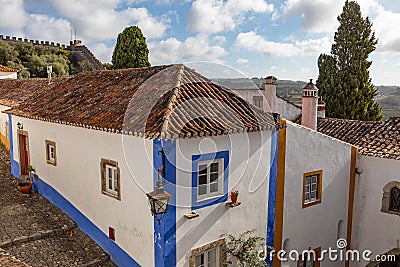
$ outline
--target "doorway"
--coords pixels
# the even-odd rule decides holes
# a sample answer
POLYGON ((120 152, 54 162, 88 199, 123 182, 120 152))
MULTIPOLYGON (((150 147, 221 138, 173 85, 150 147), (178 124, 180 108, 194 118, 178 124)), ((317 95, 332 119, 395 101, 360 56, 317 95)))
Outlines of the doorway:
POLYGON ((21 177, 25 177, 29 175, 28 167, 29 165, 29 147, 28 136, 28 132, 22 130, 18 130, 17 135, 18 133, 18 143, 19 157, 20 171, 20 175, 21 177))

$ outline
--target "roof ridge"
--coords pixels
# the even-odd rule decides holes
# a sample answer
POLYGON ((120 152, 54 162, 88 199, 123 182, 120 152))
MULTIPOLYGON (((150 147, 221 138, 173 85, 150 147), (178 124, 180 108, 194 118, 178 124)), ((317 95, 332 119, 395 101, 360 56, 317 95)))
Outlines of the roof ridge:
POLYGON ((178 91, 182 81, 181 81, 183 74, 185 66, 184 64, 178 64, 179 68, 179 70, 177 76, 177 80, 173 88, 174 88, 173 92, 169 100, 168 99, 168 104, 163 116, 164 117, 164 121, 160 132, 161 137, 165 136, 168 129, 168 126, 170 118, 169 118, 173 108, 173 105, 176 99, 178 91))

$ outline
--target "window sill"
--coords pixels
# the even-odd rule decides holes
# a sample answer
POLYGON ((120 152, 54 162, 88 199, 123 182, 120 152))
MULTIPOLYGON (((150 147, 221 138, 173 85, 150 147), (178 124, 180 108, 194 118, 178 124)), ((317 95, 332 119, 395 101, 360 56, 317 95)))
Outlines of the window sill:
POLYGON ((315 200, 308 202, 303 203, 302 206, 303 209, 308 207, 316 205, 321 203, 321 199, 316 199, 318 200, 315 200))
POLYGON ((56 166, 56 162, 49 160, 47 160, 47 163, 50 165, 56 166))
POLYGON ((400 211, 385 210, 381 210, 381 212, 389 214, 396 215, 400 216, 400 211))
POLYGON ((119 195, 111 193, 106 191, 102 191, 102 194, 108 196, 112 198, 114 198, 120 201, 121 199, 119 195))

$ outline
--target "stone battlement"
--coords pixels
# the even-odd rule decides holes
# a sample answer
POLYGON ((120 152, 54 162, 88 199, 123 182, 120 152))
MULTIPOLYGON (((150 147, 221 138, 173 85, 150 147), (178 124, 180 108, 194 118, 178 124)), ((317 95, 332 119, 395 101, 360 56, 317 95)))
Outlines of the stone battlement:
POLYGON ((0 40, 2 40, 8 42, 23 42, 30 43, 34 45, 42 45, 54 47, 59 48, 65 49, 68 47, 64 44, 63 44, 47 41, 32 40, 32 39, 23 38, 7 36, 0 35, 0 40))

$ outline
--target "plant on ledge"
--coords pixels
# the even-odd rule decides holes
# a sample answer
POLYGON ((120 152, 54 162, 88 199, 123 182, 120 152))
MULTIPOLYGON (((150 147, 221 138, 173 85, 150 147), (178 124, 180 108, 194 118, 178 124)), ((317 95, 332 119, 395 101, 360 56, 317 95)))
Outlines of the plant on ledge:
POLYGON ((237 190, 235 191, 231 191, 230 194, 231 201, 232 203, 236 203, 237 201, 238 196, 239 192, 237 190))
MULTIPOLYGON (((235 262, 235 266, 245 267, 256 266, 261 266, 266 267, 268 266, 265 261, 260 259, 259 257, 259 251, 264 251, 265 242, 265 238, 260 237, 255 235, 253 230, 248 230, 238 235, 228 234, 225 235, 226 239, 226 246, 225 250, 227 254, 227 259, 224 265, 225 267, 229 266, 233 266, 235 262)), ((260 256, 261 258, 263 255, 260 256)))

